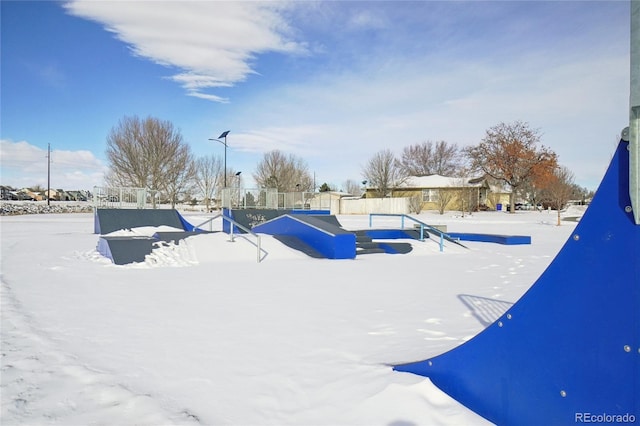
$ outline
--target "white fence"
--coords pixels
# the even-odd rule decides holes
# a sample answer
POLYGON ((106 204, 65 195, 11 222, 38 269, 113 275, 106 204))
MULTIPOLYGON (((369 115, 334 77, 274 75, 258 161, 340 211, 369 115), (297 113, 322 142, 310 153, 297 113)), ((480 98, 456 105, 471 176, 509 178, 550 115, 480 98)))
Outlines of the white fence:
POLYGON ((330 210, 333 197, 330 193, 293 192, 291 193, 279 193, 279 203, 278 207, 282 209, 330 210))
POLYGON ((331 204, 331 214, 336 215, 358 214, 359 215, 374 213, 403 214, 410 214, 410 202, 411 198, 362 198, 360 199, 341 199, 333 200, 331 204))
POLYGON ((95 186, 93 189, 93 203, 95 208, 132 208, 143 209, 153 202, 152 197, 155 192, 144 188, 126 187, 101 187, 95 186))
POLYGON ((276 188, 264 188, 256 189, 250 188, 230 187, 222 189, 222 207, 227 208, 237 208, 241 209, 250 208, 283 209, 299 209, 330 210, 332 201, 332 196, 328 193, 294 192, 286 193, 278 193, 276 188))
POLYGON ((221 207, 226 208, 254 208, 277 209, 279 197, 276 188, 261 188, 257 189, 253 188, 228 187, 221 190, 221 207))
MULTIPOLYGON (((330 210, 331 214, 362 214, 377 213, 410 214, 410 198, 369 198, 349 199, 341 198, 331 193, 316 193, 304 192, 278 193, 275 188, 262 188, 258 189, 231 187, 222 189, 222 207, 241 209, 253 208, 280 209, 330 210)), ((154 208, 153 198, 157 192, 143 188, 125 187, 99 187, 95 186, 93 194, 94 208, 154 208)))

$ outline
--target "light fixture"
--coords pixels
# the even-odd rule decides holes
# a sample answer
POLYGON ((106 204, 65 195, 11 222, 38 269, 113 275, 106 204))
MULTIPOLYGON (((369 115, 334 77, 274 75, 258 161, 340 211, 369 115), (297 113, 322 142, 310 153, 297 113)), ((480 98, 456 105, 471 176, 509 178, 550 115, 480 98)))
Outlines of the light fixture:
POLYGON ((226 189, 227 185, 227 164, 226 166, 227 160, 226 162, 227 154, 227 146, 228 148, 226 137, 227 139, 227 135, 230 133, 230 129, 222 133, 218 138, 209 138, 209 140, 213 141, 217 141, 223 144, 225 148, 224 153, 224 186, 226 189), (220 139, 224 139, 224 141, 222 140, 220 139))

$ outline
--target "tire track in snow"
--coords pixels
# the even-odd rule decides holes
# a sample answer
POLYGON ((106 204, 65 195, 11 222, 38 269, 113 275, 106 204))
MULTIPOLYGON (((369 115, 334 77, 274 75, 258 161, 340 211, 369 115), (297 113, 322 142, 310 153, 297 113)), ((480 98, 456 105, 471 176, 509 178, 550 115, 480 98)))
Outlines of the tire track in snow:
POLYGON ((7 283, 0 275, 1 344, 0 379, 1 407, 0 416, 3 425, 16 424, 146 424, 177 424, 192 425, 200 423, 200 418, 186 410, 168 410, 161 405, 161 401, 149 394, 136 393, 118 382, 113 375, 93 369, 85 365, 80 365, 73 355, 60 351, 52 340, 34 324, 33 319, 24 311, 7 283))

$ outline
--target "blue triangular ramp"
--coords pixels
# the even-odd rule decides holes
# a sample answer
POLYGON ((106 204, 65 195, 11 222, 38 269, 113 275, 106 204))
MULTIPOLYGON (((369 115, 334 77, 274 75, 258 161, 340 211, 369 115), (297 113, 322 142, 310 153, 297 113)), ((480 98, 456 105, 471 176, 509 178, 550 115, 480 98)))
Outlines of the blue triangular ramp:
POLYGON ((284 214, 253 227, 253 232, 269 234, 276 236, 284 236, 295 237, 318 253, 327 258, 334 259, 353 259, 356 255, 356 238, 354 233, 345 230, 333 224, 310 215, 284 214))
POLYGON ((176 213, 181 223, 182 227, 185 231, 198 233, 203 232, 207 232, 199 228, 197 228, 189 222, 176 210, 176 213))
POLYGON ((427 376, 439 388, 469 408, 492 422, 502 425, 530 424, 535 425, 572 424, 584 422, 622 423, 631 419, 640 423, 640 227, 634 223, 629 194, 629 167, 627 143, 621 142, 595 197, 571 236, 553 261, 528 292, 499 319, 470 341, 437 357, 423 361, 395 366, 395 370, 427 376))

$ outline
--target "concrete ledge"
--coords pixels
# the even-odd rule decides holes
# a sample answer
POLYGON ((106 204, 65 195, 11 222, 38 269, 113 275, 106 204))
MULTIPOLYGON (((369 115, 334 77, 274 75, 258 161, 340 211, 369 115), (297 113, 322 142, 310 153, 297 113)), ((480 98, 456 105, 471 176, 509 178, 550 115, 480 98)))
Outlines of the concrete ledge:
MULTIPOLYGON (((447 233, 447 225, 445 224, 441 224, 443 225, 428 225, 444 233, 447 233)), ((419 230, 421 226, 420 224, 415 224, 413 228, 419 230)))
POLYGON ((488 242, 509 245, 514 245, 531 244, 531 236, 505 235, 486 234, 466 233, 448 233, 450 237, 459 239, 464 241, 488 242))
MULTIPOLYGON (((361 233, 373 239, 420 239, 419 228, 418 230, 406 229, 407 230, 395 229, 371 229, 359 231, 356 231, 356 235, 361 233)), ((429 236, 425 230, 424 234, 424 238, 428 240, 429 236)))

